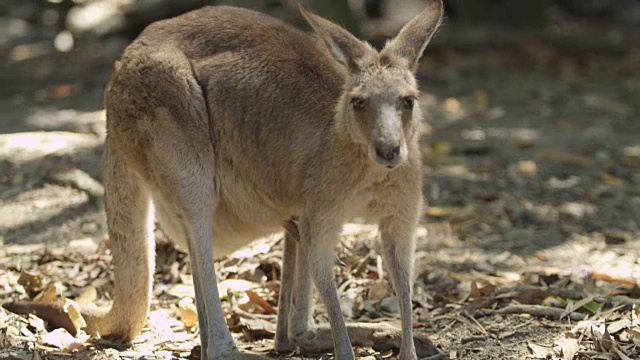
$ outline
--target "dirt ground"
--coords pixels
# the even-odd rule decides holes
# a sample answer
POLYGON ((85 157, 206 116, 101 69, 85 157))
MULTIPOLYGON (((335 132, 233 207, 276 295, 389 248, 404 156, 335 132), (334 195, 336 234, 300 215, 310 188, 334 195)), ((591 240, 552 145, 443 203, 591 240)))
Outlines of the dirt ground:
MULTIPOLYGON (((417 331, 426 332, 447 359, 640 359, 639 299, 640 261, 640 49, 611 53, 584 51, 567 53, 541 42, 523 41, 515 46, 461 50, 439 45, 428 51, 419 72, 427 128, 423 138, 425 211, 416 254, 415 317, 417 331)), ((14 49, 0 71, 0 302, 18 299, 60 300, 60 296, 84 303, 108 304, 111 272, 104 216, 101 203, 100 159, 104 130, 102 91, 116 58, 128 40, 112 36, 100 42, 83 42, 67 53, 46 52, 23 59, 15 51, 37 53, 38 47, 14 49)), ((188 358, 197 341, 197 327, 189 321, 190 278, 187 256, 160 244, 152 315, 143 334, 129 347, 104 340, 96 342, 49 329, 34 317, 20 317, 0 308, 0 358, 188 358)), ((277 235, 218 263, 223 281, 227 315, 241 348, 268 354, 272 341, 282 245, 277 235)), ((360 224, 348 225, 338 252, 348 268, 335 270, 346 316, 361 321, 397 322, 397 309, 378 257, 375 228, 360 224)), ((360 358, 388 358, 392 353, 358 348, 360 358)), ((324 321, 322 306, 317 305, 317 320, 324 321)))

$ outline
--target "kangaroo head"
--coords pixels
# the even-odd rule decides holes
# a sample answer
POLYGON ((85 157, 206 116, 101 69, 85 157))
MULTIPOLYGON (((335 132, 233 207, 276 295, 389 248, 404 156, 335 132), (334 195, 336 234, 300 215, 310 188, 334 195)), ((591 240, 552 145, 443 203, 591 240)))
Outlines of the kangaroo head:
POLYGON ((394 168, 407 159, 408 153, 407 143, 415 137, 421 118, 421 112, 417 101, 419 93, 415 76, 418 62, 425 48, 441 21, 443 8, 441 0, 431 0, 427 8, 406 24, 395 38, 390 40, 381 51, 377 51, 367 43, 358 39, 341 27, 302 8, 302 13, 328 48, 335 59, 345 66, 348 74, 343 94, 337 106, 337 125, 349 133, 353 141, 365 145, 368 149, 369 157, 377 163, 388 168, 394 168))

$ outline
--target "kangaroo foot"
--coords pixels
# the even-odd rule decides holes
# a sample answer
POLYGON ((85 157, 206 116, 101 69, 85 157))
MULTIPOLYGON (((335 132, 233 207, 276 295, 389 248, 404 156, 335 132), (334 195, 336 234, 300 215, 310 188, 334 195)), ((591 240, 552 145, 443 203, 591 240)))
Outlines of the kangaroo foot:
MULTIPOLYGON (((383 351, 391 349, 399 351, 402 337, 400 330, 390 325, 381 323, 347 323, 347 328, 352 345, 357 346, 368 346, 377 351, 383 351)), ((291 342, 296 344, 302 354, 315 354, 329 352, 333 351, 334 345, 331 330, 327 325, 319 325, 304 330, 291 332, 290 335, 291 342)), ((428 357, 440 354, 440 351, 435 347, 426 334, 422 333, 413 333, 417 356, 421 358, 428 357)), ((286 352, 292 350, 291 348, 278 349, 279 352, 286 352)))

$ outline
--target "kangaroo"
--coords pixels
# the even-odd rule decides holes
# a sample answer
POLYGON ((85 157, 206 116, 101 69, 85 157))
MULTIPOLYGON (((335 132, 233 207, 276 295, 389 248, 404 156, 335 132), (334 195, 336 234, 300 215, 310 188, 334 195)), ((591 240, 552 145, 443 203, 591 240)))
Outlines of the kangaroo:
MULTIPOLYGON (((419 60, 442 19, 442 0, 429 0, 428 5, 379 51, 330 21, 300 8, 315 34, 306 33, 269 16, 249 10, 222 6, 207 7, 149 25, 126 49, 106 90, 107 135, 103 162, 106 212, 114 265, 113 303, 110 309, 84 310, 88 333, 130 341, 143 329, 150 304, 154 258, 153 224, 156 220, 177 246, 188 250, 191 258, 203 359, 253 358, 237 349, 223 317, 213 260, 255 240, 286 228, 275 350, 281 352, 319 353, 333 350, 337 359, 354 359, 353 345, 399 348, 399 358, 405 360, 433 354, 434 349, 427 338, 413 334, 411 305, 414 239, 422 201, 421 157, 417 139, 422 118, 415 75, 419 60), (344 323, 334 279, 335 249, 343 223, 358 215, 379 222, 384 259, 399 301, 401 329, 382 324, 344 323), (330 325, 315 325, 311 316, 312 282, 327 310, 330 325)), ((13 309, 24 310, 28 305, 13 304, 13 309)), ((42 311, 42 304, 29 308, 42 311)))

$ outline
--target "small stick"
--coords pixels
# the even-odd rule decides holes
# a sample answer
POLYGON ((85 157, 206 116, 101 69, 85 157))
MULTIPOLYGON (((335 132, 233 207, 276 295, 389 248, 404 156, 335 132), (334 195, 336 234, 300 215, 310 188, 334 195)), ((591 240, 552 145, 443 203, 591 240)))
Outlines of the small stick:
POLYGON ((566 315, 564 309, 550 307, 538 305, 529 305, 519 304, 517 305, 511 305, 501 309, 497 310, 496 313, 503 314, 511 314, 526 313, 535 316, 545 317, 552 318, 558 321, 562 316, 566 316, 575 321, 581 321, 586 319, 587 315, 576 312, 572 312, 566 315))

